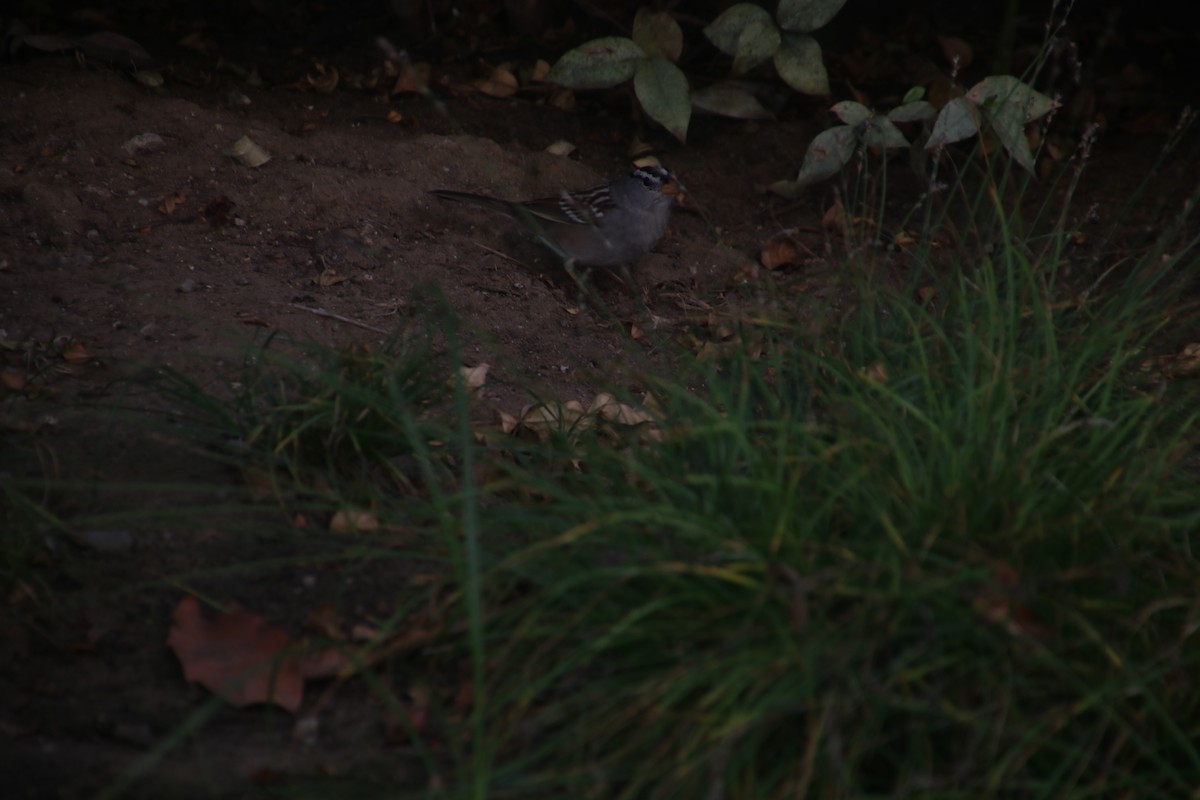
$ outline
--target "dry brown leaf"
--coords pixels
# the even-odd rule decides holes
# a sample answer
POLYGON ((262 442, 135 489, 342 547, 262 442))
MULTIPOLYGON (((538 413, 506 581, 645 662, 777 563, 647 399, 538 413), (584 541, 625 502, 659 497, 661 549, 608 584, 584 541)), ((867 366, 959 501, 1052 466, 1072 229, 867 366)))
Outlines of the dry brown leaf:
POLYGON ((335 285, 345 281, 350 280, 349 276, 337 274, 333 268, 327 268, 313 279, 313 283, 323 287, 327 287, 335 285))
POLYGON ((1200 343, 1188 343, 1177 354, 1160 357, 1157 364, 1169 375, 1175 377, 1186 375, 1193 375, 1200 372, 1200 343))
POLYGON ((427 90, 431 73, 431 65, 427 62, 421 62, 416 64, 406 63, 402 64, 397 75, 396 81, 391 90, 392 94, 418 93, 427 90))
POLYGON ((319 63, 315 65, 316 69, 316 75, 307 74, 305 78, 308 84, 318 92, 328 94, 335 91, 339 82, 339 73, 337 67, 327 67, 323 64, 319 63))
POLYGON ((824 228, 837 232, 844 231, 846 220, 845 210, 839 198, 823 215, 821 223, 824 228))
POLYGON ((542 81, 549 72, 552 66, 546 61, 542 59, 538 59, 535 63, 530 76, 531 81, 542 81))
POLYGON ((549 96, 547 101, 550 106, 562 110, 570 110, 576 107, 576 97, 572 90, 563 88, 559 88, 552 91, 549 96))
POLYGON ((303 679, 296 663, 283 655, 291 640, 286 631, 269 625, 260 617, 238 610, 223 613, 211 622, 205 619, 196 598, 187 595, 176 608, 168 645, 179 659, 187 681, 201 684, 237 707, 258 703, 273 703, 294 713, 303 701, 303 679))
POLYGON ((589 413, 594 413, 609 421, 615 422, 625 425, 637 425, 653 421, 653 417, 643 410, 620 402, 612 395, 608 393, 600 393, 594 399, 589 409, 589 413))
POLYGON ((334 513, 329 524, 329 530, 334 533, 351 533, 360 532, 367 533, 379 530, 380 524, 378 517, 371 512, 363 509, 343 509, 334 513))
POLYGON ((331 603, 327 602, 308 612, 305 624, 308 629, 313 632, 330 639, 339 640, 346 638, 344 631, 344 623, 340 614, 331 603))
POLYGON ((495 68, 487 79, 477 82, 476 87, 481 93, 500 98, 505 98, 513 95, 519 90, 519 81, 506 64, 495 68))
POLYGON ((272 156, 247 136, 243 136, 223 153, 242 164, 254 168, 259 167, 269 162, 272 156))
POLYGON ((91 360, 92 356, 87 351, 83 344, 79 342, 74 342, 63 351, 62 358, 66 361, 77 364, 85 363, 91 360))
POLYGON ((798 250, 794 237, 796 230, 794 228, 774 234, 767 242, 762 249, 760 256, 760 262, 765 269, 772 270, 784 265, 798 263, 798 250))
POLYGON ((490 369, 490 365, 486 363, 482 363, 473 367, 460 367, 459 372, 466 385, 469 390, 475 390, 480 388, 485 385, 488 373, 490 369))
POLYGON ((167 216, 172 216, 178 206, 183 205, 186 201, 185 197, 179 193, 173 193, 164 199, 159 208, 160 212, 167 216))
POLYGON ((10 391, 20 391, 24 389, 28 382, 28 374, 22 371, 11 369, 5 369, 0 372, 0 384, 10 391))

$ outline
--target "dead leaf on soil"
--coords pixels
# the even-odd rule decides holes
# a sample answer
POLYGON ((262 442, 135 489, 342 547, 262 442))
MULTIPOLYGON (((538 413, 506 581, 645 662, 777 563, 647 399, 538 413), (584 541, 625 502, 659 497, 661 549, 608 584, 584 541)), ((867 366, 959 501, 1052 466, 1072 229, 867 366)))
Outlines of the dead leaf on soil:
POLYGON ((175 212, 176 208, 186 203, 186 199, 181 193, 173 193, 164 199, 159 208, 160 212, 167 216, 171 216, 175 212))
POLYGON ((562 110, 572 110, 576 105, 576 98, 573 91, 565 88, 557 88, 551 92, 547 101, 550 106, 562 110))
POLYGON ((563 156, 569 156, 578 149, 575 145, 565 140, 557 140, 546 147, 545 152, 552 155, 563 156))
POLYGON ((790 229, 776 234, 771 237, 763 248, 760 255, 760 262, 768 271, 787 264, 799 264, 798 251, 795 239, 796 229, 790 229))
POLYGON ((512 97, 519 89, 519 83, 517 78, 510 69, 511 65, 506 64, 495 67, 487 79, 475 82, 475 86, 481 93, 500 98, 512 97))
POLYGON ((835 232, 845 232, 846 217, 844 208, 839 198, 823 215, 821 223, 824 228, 835 232))
POLYGON ((381 526, 378 517, 371 512, 363 509, 345 509, 335 512, 330 521, 329 530, 334 533, 367 533, 377 531, 381 526))
POLYGON ((243 136, 223 153, 244 165, 255 169, 271 161, 271 155, 247 136, 243 136))
POLYGON ((867 380, 872 383, 886 383, 888 380, 888 374, 886 366, 883 362, 875 362, 866 368, 862 373, 867 380))
POLYGON ((65 361, 76 364, 81 364, 86 363, 93 358, 86 350, 83 344, 79 342, 74 342, 63 351, 62 357, 65 361))
POLYGON ((588 410, 589 413, 597 414, 604 419, 626 425, 636 425, 653 422, 654 418, 644 410, 620 402, 611 394, 602 392, 594 398, 588 410))
POLYGON ((350 276, 338 274, 333 268, 327 268, 313 279, 313 283, 323 287, 328 287, 350 280, 350 276))
POLYGON ((485 385, 488 373, 490 369, 490 365, 486 363, 482 363, 473 367, 460 367, 460 374, 466 385, 469 390, 475 390, 481 388, 485 385))
POLYGON ((395 84, 394 84, 391 91, 392 95, 398 94, 419 93, 427 90, 431 73, 431 65, 427 62, 412 64, 406 60, 400 64, 395 84))
POLYGON ((327 67, 322 63, 315 64, 316 71, 316 75, 308 74, 305 77, 307 84, 320 93, 328 94, 335 91, 339 82, 339 70, 335 67, 327 67))
POLYGON ((23 371, 12 369, 5 369, 0 372, 0 384, 9 390, 18 392, 23 390, 27 384, 29 376, 23 371))
POLYGON ((204 618, 197 599, 189 595, 181 601, 175 611, 173 624, 167 643, 180 660, 186 680, 204 686, 237 707, 260 703, 273 703, 294 713, 303 701, 303 678, 295 661, 284 656, 284 652, 292 640, 285 630, 268 625, 261 617, 238 610, 223 613, 211 622, 204 618))
POLYGON ((1188 375, 1195 375, 1200 373, 1200 343, 1188 343, 1177 354, 1159 357, 1158 365, 1168 376, 1177 377, 1188 375))

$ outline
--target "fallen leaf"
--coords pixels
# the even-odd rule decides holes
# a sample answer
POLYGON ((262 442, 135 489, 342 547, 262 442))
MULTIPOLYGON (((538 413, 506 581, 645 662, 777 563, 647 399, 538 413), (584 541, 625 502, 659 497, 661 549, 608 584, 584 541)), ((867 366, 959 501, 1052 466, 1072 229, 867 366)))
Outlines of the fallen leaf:
POLYGON ((178 193, 175 193, 165 198, 159 208, 160 212, 167 216, 171 216, 179 205, 183 205, 186 201, 185 197, 178 193))
POLYGON ((490 369, 490 365, 486 363, 482 363, 474 367, 460 367, 459 372, 469 390, 473 390, 478 389, 485 385, 488 373, 490 369))
POLYGON ((391 90, 392 94, 420 93, 427 89, 431 72, 431 68, 429 62, 422 62, 414 65, 405 61, 400 67, 396 81, 391 90))
POLYGON ((167 644, 179 658, 187 681, 201 684, 235 706, 240 707, 257 703, 273 703, 294 713, 303 701, 303 679, 295 661, 283 656, 291 640, 286 631, 269 625, 260 617, 238 610, 223 613, 211 622, 205 619, 196 598, 188 595, 177 606, 167 644))
POLYGON ((313 283, 323 287, 328 287, 350 280, 350 276, 340 275, 332 268, 327 268, 313 279, 313 283))
POLYGON ((380 528, 379 518, 369 511, 361 509, 344 509, 335 512, 330 521, 329 528, 331 532, 338 533, 373 532, 380 528))
POLYGON ((243 136, 224 152, 224 155, 231 157, 243 165, 255 168, 262 166, 271 160, 271 155, 247 136, 243 136))
POLYGON ((557 140, 546 147, 545 152, 552 155, 564 156, 568 156, 576 151, 577 147, 573 144, 564 140, 557 140))
POLYGON ((514 95, 519 90, 519 83, 516 77, 505 64, 494 69, 488 79, 476 83, 476 88, 481 92, 490 96, 504 98, 514 95))
POLYGON ((840 200, 837 200, 822 216, 821 224, 825 229, 836 231, 843 231, 845 227, 845 210, 840 200))
POLYGON ((76 342, 70 345, 62 354, 62 358, 71 363, 81 364, 89 361, 93 358, 86 350, 82 343, 76 342))
POLYGON ((798 251, 794 237, 795 229, 774 234, 763 248, 760 255, 760 262, 766 269, 771 270, 784 265, 798 263, 798 251))
POLYGON ((316 75, 306 75, 305 77, 308 84, 318 92, 328 94, 335 91, 339 82, 339 73, 337 67, 328 67, 319 63, 315 65, 317 71, 316 75))
POLYGON ((20 391, 24 389, 28 382, 28 374, 22 371, 11 369, 5 369, 0 372, 0 384, 11 391, 20 391))

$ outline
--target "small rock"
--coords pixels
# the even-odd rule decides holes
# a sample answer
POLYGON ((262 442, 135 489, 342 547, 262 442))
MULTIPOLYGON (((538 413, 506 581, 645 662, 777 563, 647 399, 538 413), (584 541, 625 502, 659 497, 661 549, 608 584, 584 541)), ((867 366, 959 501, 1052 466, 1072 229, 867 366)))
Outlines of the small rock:
POLYGON ((176 290, 182 293, 190 293, 194 291, 196 287, 196 281, 190 278, 183 281, 176 290))

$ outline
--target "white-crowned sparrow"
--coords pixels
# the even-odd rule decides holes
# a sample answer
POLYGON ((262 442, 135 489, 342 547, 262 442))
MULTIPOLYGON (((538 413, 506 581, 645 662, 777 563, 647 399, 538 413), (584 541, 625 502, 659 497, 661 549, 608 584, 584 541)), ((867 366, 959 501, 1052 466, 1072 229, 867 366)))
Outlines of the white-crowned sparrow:
POLYGON ((435 190, 430 193, 444 199, 475 204, 500 211, 516 219, 533 231, 541 242, 563 258, 569 269, 576 265, 587 267, 625 267, 656 245, 665 231, 676 196, 682 193, 682 188, 673 173, 658 165, 642 166, 609 184, 576 191, 564 191, 557 197, 525 201, 510 201, 477 194, 446 190, 435 190))

